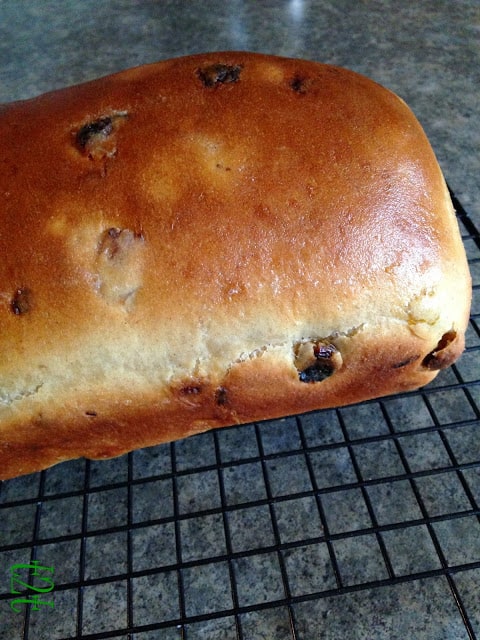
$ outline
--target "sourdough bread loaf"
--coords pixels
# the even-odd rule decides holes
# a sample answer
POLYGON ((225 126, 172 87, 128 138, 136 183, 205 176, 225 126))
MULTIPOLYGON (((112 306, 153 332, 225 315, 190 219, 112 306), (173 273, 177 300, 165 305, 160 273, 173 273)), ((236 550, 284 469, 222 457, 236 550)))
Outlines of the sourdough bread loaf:
POLYGON ((352 403, 423 386, 462 353, 469 311, 471 283, 464 250, 445 180, 420 124, 402 100, 369 79, 348 70, 312 62, 241 52, 220 52, 159 62, 0 108, 0 478, 29 473, 74 457, 107 458, 136 448, 180 438, 212 428, 352 403))

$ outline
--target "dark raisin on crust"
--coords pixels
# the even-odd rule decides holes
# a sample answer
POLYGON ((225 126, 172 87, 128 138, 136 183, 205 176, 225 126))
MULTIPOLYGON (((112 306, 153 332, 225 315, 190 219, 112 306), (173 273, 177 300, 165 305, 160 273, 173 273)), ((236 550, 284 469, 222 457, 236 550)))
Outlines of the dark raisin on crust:
POLYGON ((301 382, 310 383, 319 382, 324 380, 332 375, 334 371, 334 367, 327 362, 321 362, 319 361, 314 364, 308 367, 299 373, 299 378, 301 382))
POLYGON ((301 382, 310 383, 320 382, 331 376, 336 370, 338 363, 339 353, 336 347, 332 344, 321 342, 319 341, 313 344, 313 351, 314 361, 307 365, 299 371, 299 379, 301 382))
POLYGON ((202 390, 200 385, 187 385, 183 387, 182 387, 180 391, 183 395, 195 395, 200 394, 202 390))
POLYGON ((327 344, 319 343, 314 346, 314 354, 317 359, 330 359, 337 351, 336 347, 331 344, 327 344))
POLYGON ((129 115, 127 111, 116 111, 92 121, 88 121, 75 132, 73 132, 75 146, 82 154, 92 160, 106 160, 114 157, 117 153, 117 134, 119 129, 127 119, 129 115))
POLYGON ((307 79, 297 74, 290 80, 290 86, 293 91, 300 94, 305 94, 307 87, 307 79))
POLYGON ((141 289, 144 283, 145 253, 146 242, 142 228, 134 229, 115 227, 107 227, 99 234, 95 250, 96 255, 94 264, 96 275, 94 286, 95 293, 105 300, 109 304, 119 304, 127 311, 133 310, 137 292, 141 289))
POLYGON ((113 259, 116 253, 118 253, 119 248, 119 244, 118 240, 121 234, 122 230, 118 228, 112 228, 107 229, 104 233, 102 242, 100 244, 100 251, 104 252, 108 259, 113 259))
POLYGON ((205 87, 214 87, 220 84, 234 83, 238 81, 242 70, 242 65, 229 65, 221 63, 217 63, 197 69, 197 75, 205 87))
POLYGON ((10 306, 11 310, 14 315, 22 315, 28 312, 31 308, 31 291, 27 288, 18 288, 15 292, 11 301, 10 306))
POLYGON ((104 254, 108 260, 113 260, 121 251, 124 256, 134 241, 144 241, 143 231, 139 232, 120 228, 112 227, 107 229, 102 233, 97 250, 98 254, 104 254))
POLYGON ((106 116, 95 121, 84 125, 76 134, 76 141, 80 149, 84 150, 89 142, 96 136, 100 135, 105 138, 111 134, 113 130, 112 118, 110 116, 106 116))
POLYGON ((228 402, 227 391, 225 387, 220 387, 216 389, 215 394, 215 401, 218 406, 225 406, 228 402))

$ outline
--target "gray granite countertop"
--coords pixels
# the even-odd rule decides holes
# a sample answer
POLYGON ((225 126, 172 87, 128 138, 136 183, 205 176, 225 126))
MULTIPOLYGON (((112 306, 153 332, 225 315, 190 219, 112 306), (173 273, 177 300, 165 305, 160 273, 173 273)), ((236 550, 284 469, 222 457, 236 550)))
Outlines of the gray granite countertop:
MULTIPOLYGON (((183 441, 134 452, 110 461, 74 461, 0 484, 0 640, 73 640, 77 638, 144 640, 358 640, 472 640, 480 637, 480 395, 479 391, 480 307, 475 296, 465 356, 424 390, 351 407, 210 432, 183 441), (41 595, 48 605, 12 611, 11 567, 34 561, 53 569, 54 592, 41 595)), ((257 51, 334 63, 368 75, 403 96, 423 124, 450 185, 476 225, 480 227, 480 100, 480 3, 476 0, 264 0, 0 0, 0 103, 17 100, 141 64, 200 51, 236 49, 257 51)), ((480 249, 463 227, 476 291, 480 282, 480 249)))

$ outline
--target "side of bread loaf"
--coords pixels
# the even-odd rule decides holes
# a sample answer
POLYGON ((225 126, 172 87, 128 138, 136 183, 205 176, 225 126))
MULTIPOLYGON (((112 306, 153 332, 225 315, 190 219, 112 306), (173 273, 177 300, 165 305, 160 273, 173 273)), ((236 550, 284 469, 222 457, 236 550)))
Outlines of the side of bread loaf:
POLYGON ((242 52, 226 52, 185 57, 142 67, 0 108, 0 479, 31 472, 76 456, 103 458, 217 427, 351 403, 422 386, 462 353, 470 303, 470 279, 463 245, 443 176, 421 126, 401 99, 379 85, 351 71, 317 63, 242 52))

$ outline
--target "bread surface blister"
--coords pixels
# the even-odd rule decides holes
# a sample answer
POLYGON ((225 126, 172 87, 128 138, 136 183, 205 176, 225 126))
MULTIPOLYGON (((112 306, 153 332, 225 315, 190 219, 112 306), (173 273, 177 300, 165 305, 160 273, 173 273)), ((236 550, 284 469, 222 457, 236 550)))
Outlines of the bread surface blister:
POLYGON ((421 126, 405 103, 390 91, 352 71, 308 61, 242 52, 219 52, 185 57, 148 65, 0 108, 0 479, 30 473, 74 457, 106 458, 214 428, 348 404, 421 387, 461 355, 469 315, 471 283, 463 244, 444 178, 421 126))

